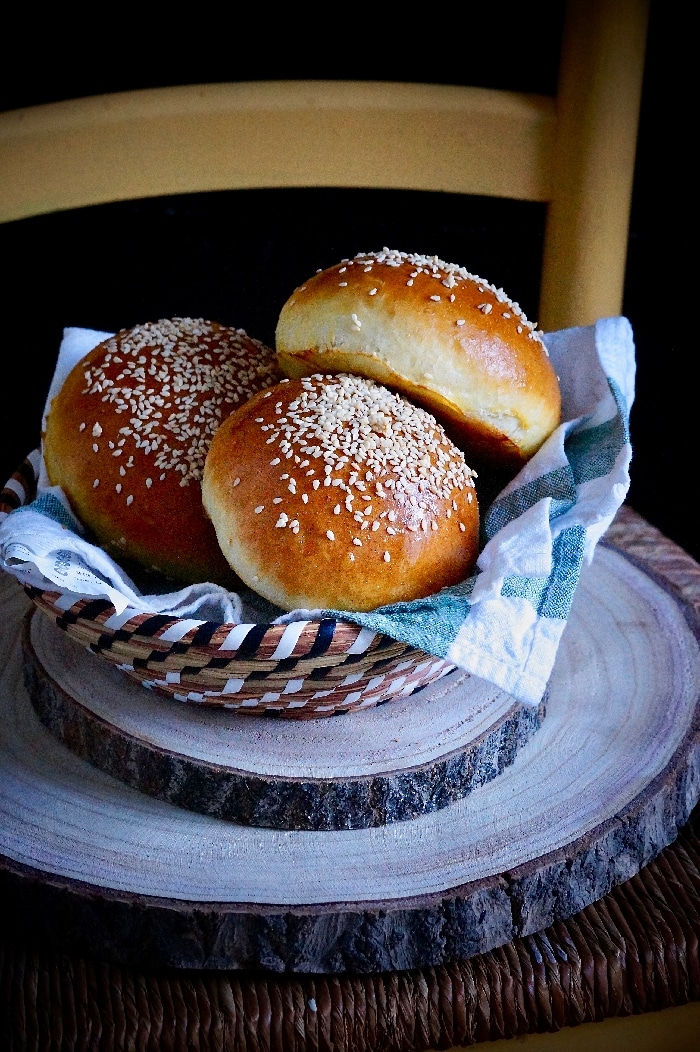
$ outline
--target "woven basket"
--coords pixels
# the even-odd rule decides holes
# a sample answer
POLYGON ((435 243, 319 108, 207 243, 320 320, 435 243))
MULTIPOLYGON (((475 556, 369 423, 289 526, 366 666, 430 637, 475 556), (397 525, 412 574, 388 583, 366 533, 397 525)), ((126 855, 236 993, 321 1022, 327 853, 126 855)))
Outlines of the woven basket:
MULTIPOLYGON (((249 714, 274 715, 293 718, 317 718, 365 709, 410 694, 453 670, 454 665, 384 635, 332 618, 291 623, 287 625, 218 623, 147 613, 119 617, 108 599, 80 600, 67 606, 67 594, 28 587, 24 588, 36 606, 70 636, 144 686, 173 700, 219 706, 249 714)), ((37 479, 32 462, 26 458, 0 493, 0 513, 7 513, 35 499, 37 479)))

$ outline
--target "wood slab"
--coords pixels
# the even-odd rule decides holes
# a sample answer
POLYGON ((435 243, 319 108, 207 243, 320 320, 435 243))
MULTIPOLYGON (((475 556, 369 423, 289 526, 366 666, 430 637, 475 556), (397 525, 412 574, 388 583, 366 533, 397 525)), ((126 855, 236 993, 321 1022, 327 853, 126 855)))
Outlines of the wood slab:
POLYGON ((700 567, 631 512, 625 510, 583 574, 551 680, 547 716, 539 730, 502 774, 449 806, 414 819, 371 828, 333 831, 283 831, 244 826, 188 811, 142 794, 77 757, 39 723, 24 686, 19 632, 28 603, 14 581, 4 582, 0 596, 0 908, 5 928, 116 961, 152 966, 332 973, 362 973, 430 966, 490 950, 572 915, 633 875, 674 839, 700 795, 700 649, 698 642, 700 567))
POLYGON ((271 721, 215 708, 179 702, 154 695, 84 649, 42 612, 32 611, 25 620, 23 638, 26 689, 42 723, 75 754, 142 792, 203 814, 265 828, 321 830, 364 828, 411 819, 449 805, 503 772, 540 725, 546 708, 526 706, 487 682, 458 671, 407 698, 329 720, 271 721))

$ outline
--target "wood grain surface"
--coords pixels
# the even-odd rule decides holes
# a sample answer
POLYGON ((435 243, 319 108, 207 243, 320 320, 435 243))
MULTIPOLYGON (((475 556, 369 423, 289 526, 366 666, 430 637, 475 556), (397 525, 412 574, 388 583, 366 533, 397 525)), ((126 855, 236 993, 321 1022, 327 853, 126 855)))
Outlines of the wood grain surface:
POLYGON ((525 706, 487 682, 459 671, 411 696, 330 720, 266 721, 214 707, 177 702, 147 691, 80 645, 40 611, 33 611, 24 622, 23 643, 26 688, 40 720, 67 748, 105 772, 143 792, 200 813, 266 828, 323 830, 365 828, 413 818, 446 807, 502 773, 540 725, 546 707, 525 706))
POLYGON ((547 716, 538 732, 499 776, 448 807, 414 819, 374 828, 336 831, 283 831, 246 827, 184 810, 135 791, 59 745, 36 717, 24 687, 19 631, 28 603, 13 581, 2 582, 0 771, 2 887, 6 911, 65 947, 90 949, 114 960, 199 968, 263 968, 274 971, 365 973, 438 964, 489 950, 572 915, 636 873, 678 835, 700 793, 698 601, 700 580, 697 564, 631 512, 624 510, 582 577, 551 680, 547 716))

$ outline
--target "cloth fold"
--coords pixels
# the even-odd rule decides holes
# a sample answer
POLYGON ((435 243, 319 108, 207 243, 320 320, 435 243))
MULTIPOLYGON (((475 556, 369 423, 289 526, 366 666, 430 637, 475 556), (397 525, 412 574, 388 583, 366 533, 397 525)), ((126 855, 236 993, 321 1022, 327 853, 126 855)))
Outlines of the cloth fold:
MULTIPOLYGON (((544 339, 561 384, 563 423, 483 513, 485 542, 473 576, 428 598, 384 607, 368 613, 327 610, 280 612, 273 622, 284 623, 321 616, 350 621, 412 645, 494 683, 525 704, 538 705, 544 694, 581 572, 628 493, 631 452, 629 421, 635 386, 635 351, 632 329, 626 317, 600 319, 595 325, 546 334, 544 339)), ((6 515, 0 525, 0 565, 23 584, 64 593, 66 608, 85 596, 108 598, 123 620, 139 612, 156 612, 205 621, 237 623, 251 614, 251 600, 207 582, 164 594, 146 594, 100 549, 87 542, 61 491, 49 486, 39 455, 37 500, 6 515)), ((110 334, 68 327, 64 334, 46 407, 74 363, 110 334)), ((261 619, 270 620, 270 609, 260 602, 261 619)))

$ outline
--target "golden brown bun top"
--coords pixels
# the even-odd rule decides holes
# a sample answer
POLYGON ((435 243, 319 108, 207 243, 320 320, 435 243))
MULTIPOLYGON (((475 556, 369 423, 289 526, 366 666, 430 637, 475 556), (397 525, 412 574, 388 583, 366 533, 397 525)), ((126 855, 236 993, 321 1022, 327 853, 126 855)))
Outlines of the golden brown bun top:
POLYGON ((281 309, 276 330, 276 347, 281 366, 288 376, 297 377, 319 371, 342 371, 365 375, 402 392, 434 413, 468 454, 495 464, 517 467, 530 457, 560 422, 561 405, 559 383, 539 332, 504 292, 458 266, 430 257, 384 249, 379 252, 361 254, 315 274, 296 289, 281 309))
POLYGON ((358 376, 338 374, 285 381, 258 395, 227 419, 215 436, 206 459, 202 498, 231 567, 249 586, 282 608, 369 610, 388 603, 424 597, 468 577, 478 553, 479 516, 473 475, 465 460, 431 415, 381 386, 358 376))
POLYGON ((94 540, 117 558, 181 581, 231 581, 231 574, 201 503, 201 482, 206 452, 219 423, 254 393, 281 378, 273 351, 241 330, 201 319, 173 318, 151 322, 123 330, 96 346, 73 368, 49 409, 43 442, 45 463, 50 481, 64 490, 78 518, 94 535, 94 540))

